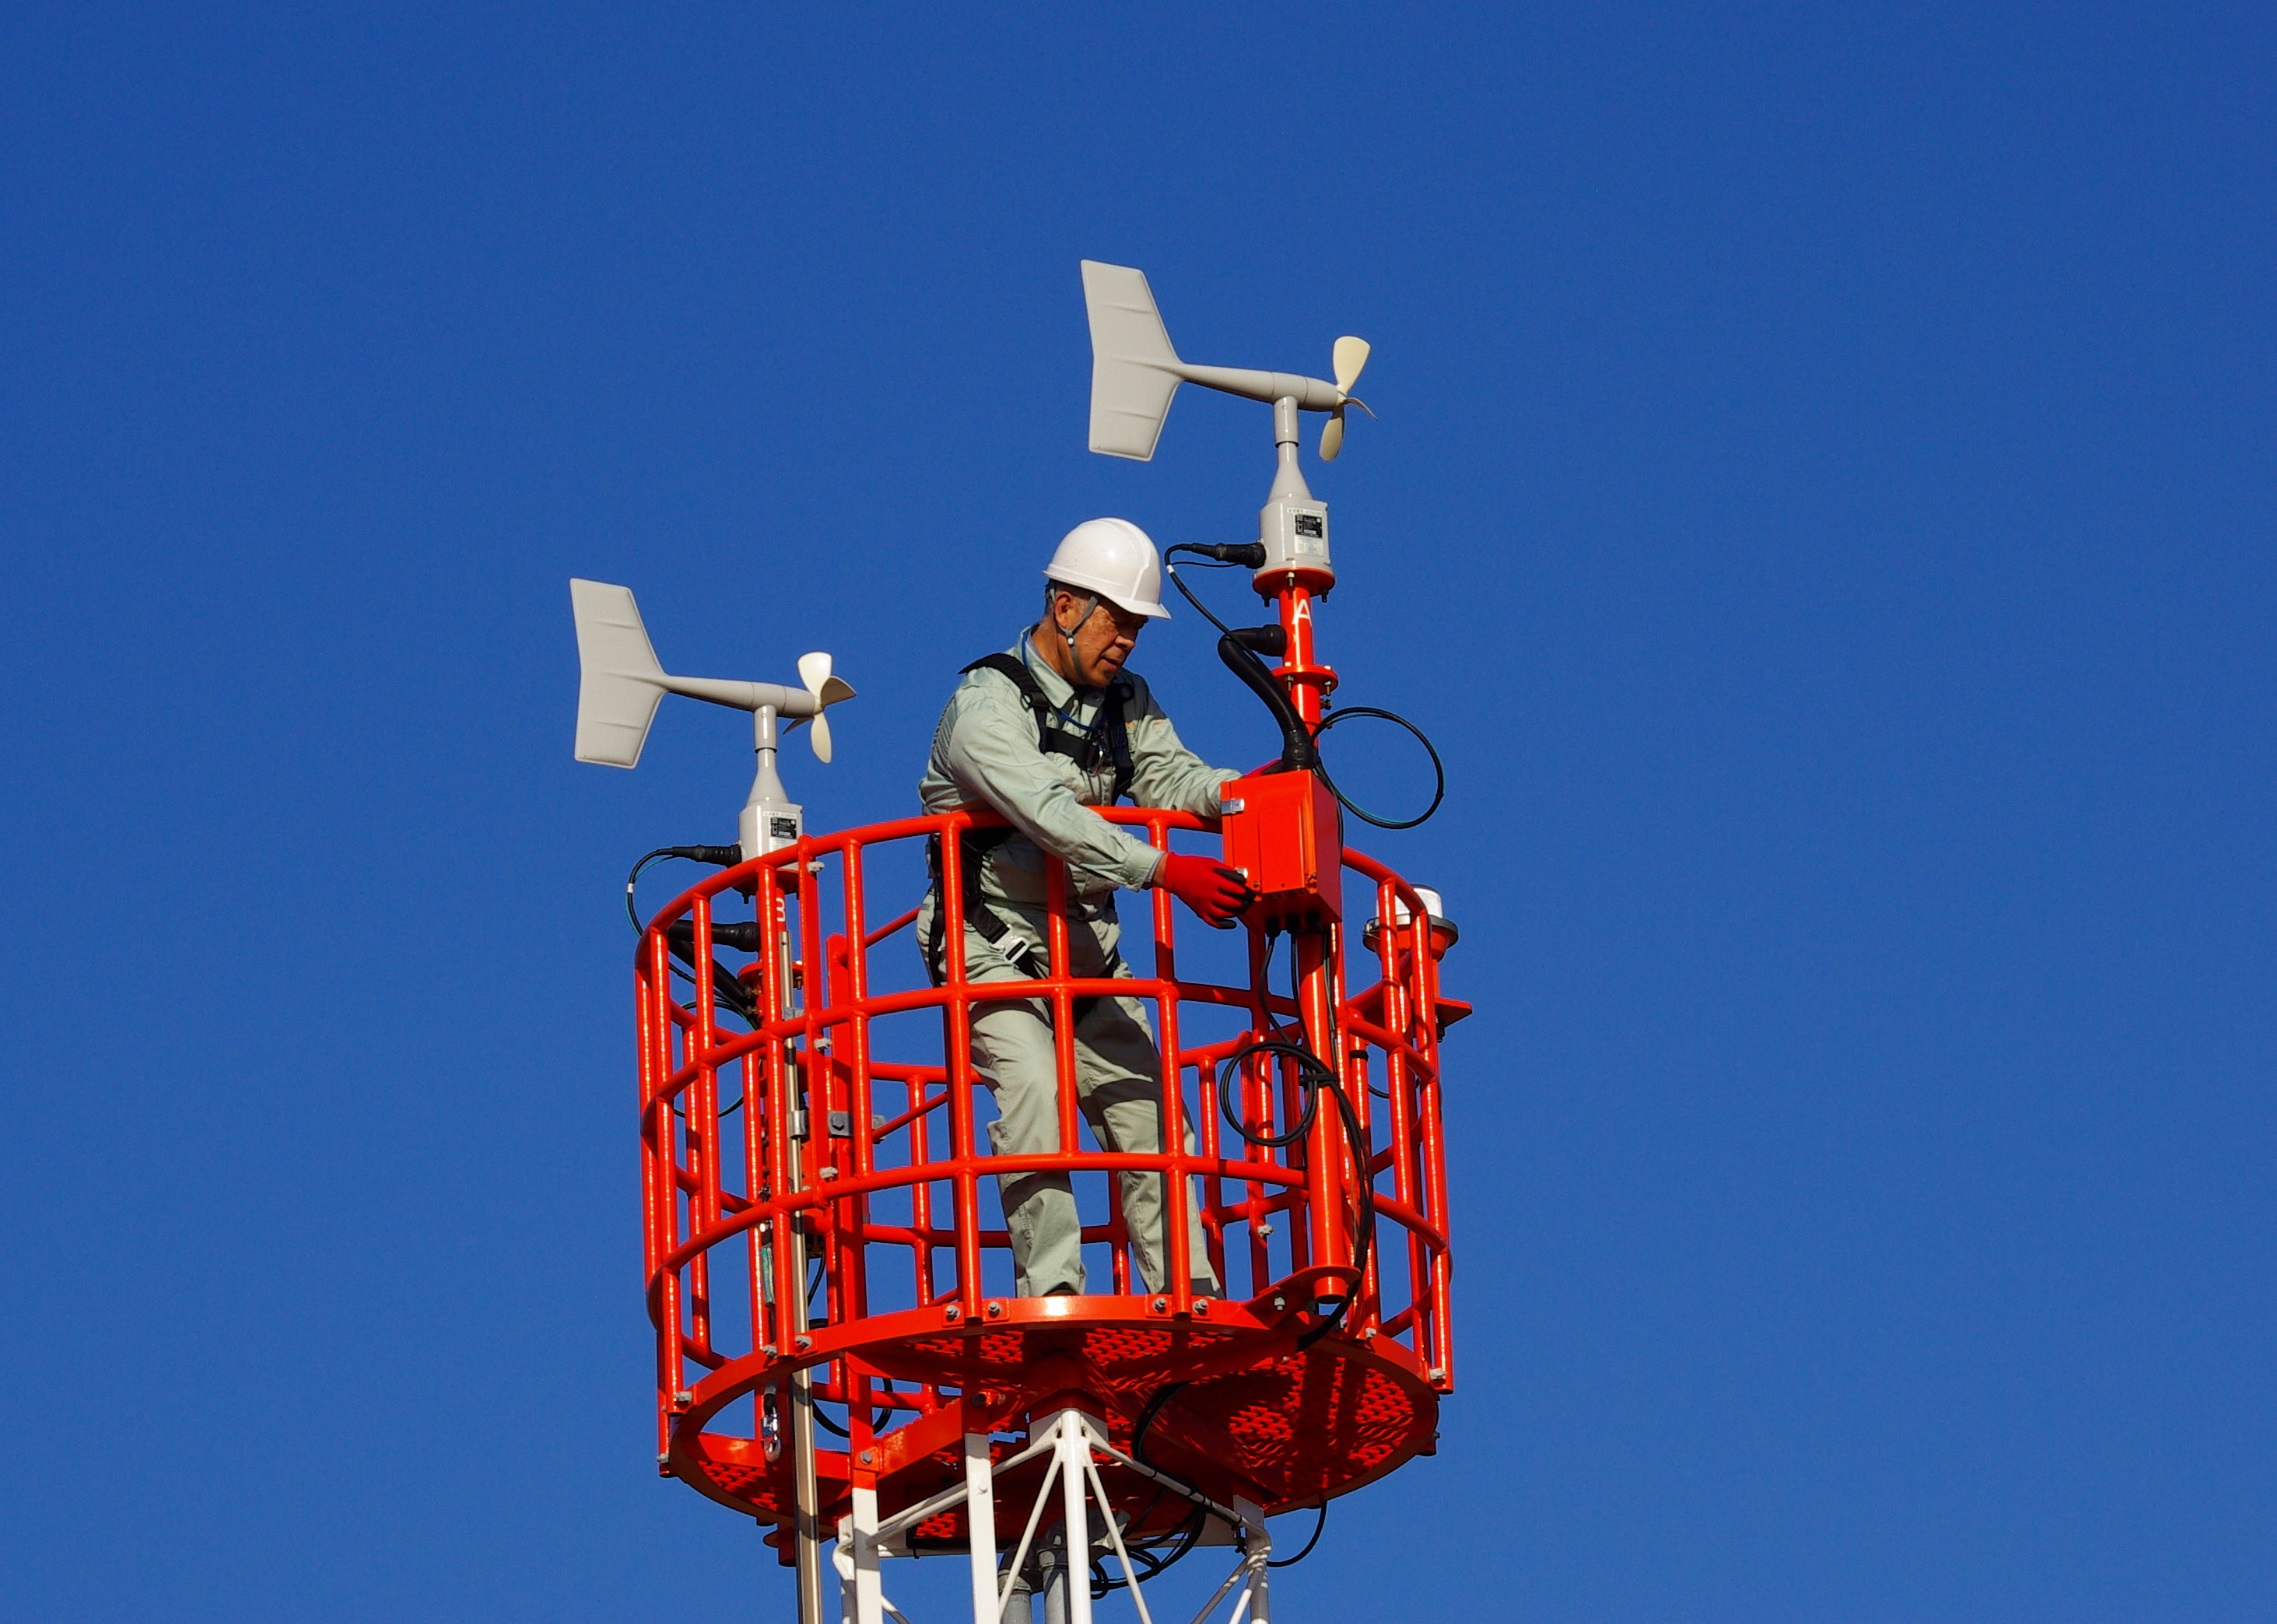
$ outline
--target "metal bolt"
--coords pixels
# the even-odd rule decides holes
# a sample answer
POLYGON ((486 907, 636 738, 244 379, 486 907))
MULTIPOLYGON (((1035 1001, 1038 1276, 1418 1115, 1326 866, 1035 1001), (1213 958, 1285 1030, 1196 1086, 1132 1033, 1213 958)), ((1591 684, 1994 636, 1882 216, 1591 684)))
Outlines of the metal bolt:
POLYGON ((1285 1296, 1277 1294, 1272 1299, 1272 1306, 1275 1311, 1284 1311, 1287 1305, 1285 1296))
POLYGON ((780 1354, 776 1344, 766 1344, 763 1348, 763 1354, 766 1359, 773 1360, 780 1354))
POLYGON ((860 1460, 865 1464, 873 1464, 876 1458, 875 1451, 866 1449, 860 1453, 860 1460))
POLYGON ((948 1321, 953 1323, 962 1319, 962 1306, 950 1305, 945 1309, 945 1316, 948 1321))
POLYGON ((809 1350, 813 1344, 810 1336, 802 1334, 794 1337, 794 1346, 801 1352, 809 1350))
POLYGON ((986 1315, 991 1318, 1000 1318, 1005 1312, 1004 1304, 1000 1301, 990 1301, 986 1306, 986 1315))
POLYGON ((838 1171, 835 1167, 825 1166, 820 1170, 819 1177, 822 1181, 832 1181, 838 1177, 838 1171))
POLYGON ((1158 1296, 1152 1300, 1151 1307, 1154 1312, 1160 1313, 1166 1311, 1168 1304, 1166 1298, 1158 1296))
POLYGON ((1442 1382, 1447 1379, 1444 1367, 1431 1367, 1427 1373, 1428 1379, 1433 1382, 1442 1382))
POLYGON ((1209 1301, 1205 1299, 1196 1299, 1193 1311, 1197 1317, 1207 1317, 1209 1313, 1209 1301))
POLYGON ((675 1405, 684 1407, 693 1404, 693 1394, 691 1390, 680 1390, 674 1394, 673 1401, 675 1405))

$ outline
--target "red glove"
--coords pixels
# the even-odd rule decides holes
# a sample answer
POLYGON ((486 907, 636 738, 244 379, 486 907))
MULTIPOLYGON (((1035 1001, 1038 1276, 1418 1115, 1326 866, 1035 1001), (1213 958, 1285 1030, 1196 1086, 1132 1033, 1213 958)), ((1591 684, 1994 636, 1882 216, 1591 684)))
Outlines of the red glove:
POLYGON ((1156 877, 1156 885, 1171 892, 1211 926, 1220 929, 1231 929, 1235 919, 1254 901, 1254 893, 1237 871, 1206 857, 1166 853, 1156 877))

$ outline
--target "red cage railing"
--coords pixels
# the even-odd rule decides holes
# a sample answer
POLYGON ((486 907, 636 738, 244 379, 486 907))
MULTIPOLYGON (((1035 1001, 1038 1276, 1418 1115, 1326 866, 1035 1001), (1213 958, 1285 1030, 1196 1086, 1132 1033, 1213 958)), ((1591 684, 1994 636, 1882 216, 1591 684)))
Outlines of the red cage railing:
MULTIPOLYGON (((1372 918, 1325 926, 1313 954, 1325 1000, 1265 986, 1276 943, 1252 929, 1245 984, 1180 974, 1172 898, 1146 892, 1153 963, 1124 979, 1068 975, 1067 873, 1047 861, 1049 976, 985 984, 967 979, 959 842, 998 820, 962 812, 813 837, 709 878, 656 915, 637 964, 646 1284, 657 1335, 660 1469, 776 1524, 788 1522, 790 1451, 776 1447, 794 1370, 843 1444, 816 1459, 826 1507, 857 1481, 876 1484, 885 1510, 933 1492, 966 1431, 1016 1427, 1046 1399, 1078 1394, 1125 1440, 1220 1496, 1237 1492, 1272 1510, 1344 1492, 1431 1448, 1439 1395, 1451 1390, 1450 1275, 1438 1054, 1445 1027, 1469 1007, 1444 998, 1425 905, 1405 880, 1346 850, 1372 918), (1082 1297, 1016 1298, 993 1180, 1013 1171, 1162 1176, 1167 1283, 1150 1293, 1138 1273, 1118 1202, 1082 1226, 1087 1250, 1102 1254, 1110 1290, 1082 1297), (1149 1154, 1083 1148, 1073 1078, 1074 1000, 1112 994, 1150 1005, 1159 1050, 1163 1149, 1149 1154), (978 1091, 965 1014, 977 1003, 1033 997, 1055 1016, 1061 1150, 1024 1156, 982 1153, 978 1091), (872 925, 866 876, 939 837, 945 979, 938 987, 903 952, 901 977, 878 955, 915 910, 872 925), (1297 1039, 1329 1069, 1343 1103, 1316 1095, 1309 1127, 1280 1148, 1253 1143, 1226 1120, 1229 1102, 1244 1123, 1297 1124, 1308 1069, 1259 1038, 1297 1039), (1223 1297, 1193 1292, 1187 1214, 1195 1214, 1223 1297)), ((1100 809, 1167 850, 1172 835, 1215 825, 1182 812, 1100 809)))

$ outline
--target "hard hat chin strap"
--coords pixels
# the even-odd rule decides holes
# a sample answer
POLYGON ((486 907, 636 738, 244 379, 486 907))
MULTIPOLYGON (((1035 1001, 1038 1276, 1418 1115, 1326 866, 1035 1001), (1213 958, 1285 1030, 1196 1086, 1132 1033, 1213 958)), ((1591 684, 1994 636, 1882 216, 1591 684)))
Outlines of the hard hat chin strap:
POLYGON ((1055 603, 1052 617, 1055 630, 1059 630, 1065 644, 1068 656, 1071 682, 1078 687, 1084 686, 1082 679, 1082 665, 1076 651, 1076 637, 1096 612, 1101 600, 1097 593, 1086 594, 1084 612, 1073 628, 1059 628, 1057 620, 1055 603))

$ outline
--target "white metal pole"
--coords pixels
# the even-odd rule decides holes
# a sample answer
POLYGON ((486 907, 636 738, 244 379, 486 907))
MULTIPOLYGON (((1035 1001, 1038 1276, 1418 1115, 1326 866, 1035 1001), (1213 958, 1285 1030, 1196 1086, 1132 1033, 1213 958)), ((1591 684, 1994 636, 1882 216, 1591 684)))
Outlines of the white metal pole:
POLYGON ((1090 1438, 1081 1413, 1071 1408, 1061 1411, 1061 1453, 1063 1476, 1063 1522, 1065 1534, 1065 1578, 1069 1624, 1093 1624, 1089 1576, 1090 1539, 1086 1509, 1086 1482, 1090 1457, 1090 1438))
POLYGON ((853 1624, 857 1610, 855 1582, 853 1519, 849 1514, 839 1518, 837 1538, 832 1550, 832 1561, 840 1581, 841 1624, 853 1624))
POLYGON ((857 1485, 852 1490, 852 1520, 855 1614, 848 1624, 884 1624, 882 1581, 877 1537, 878 1504, 876 1488, 857 1485))
POLYGON ((967 1515, 970 1544, 970 1572, 975 1624, 999 1624, 997 1556, 989 1434, 967 1432, 964 1437, 967 1515))
POLYGON ((1100 1508, 1104 1533, 1121 1567, 1130 1596, 1142 1624, 1153 1624, 1140 1582, 1109 1501, 1104 1482, 1094 1461, 1088 1467, 1091 1484, 1100 1508))
POLYGON ((1242 1541, 1250 1569, 1249 1588, 1249 1615, 1254 1624, 1270 1624, 1268 1589, 1270 1568, 1271 1542, 1261 1508, 1246 1499, 1237 1497, 1233 1503, 1242 1520, 1242 1541))

